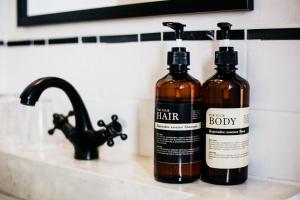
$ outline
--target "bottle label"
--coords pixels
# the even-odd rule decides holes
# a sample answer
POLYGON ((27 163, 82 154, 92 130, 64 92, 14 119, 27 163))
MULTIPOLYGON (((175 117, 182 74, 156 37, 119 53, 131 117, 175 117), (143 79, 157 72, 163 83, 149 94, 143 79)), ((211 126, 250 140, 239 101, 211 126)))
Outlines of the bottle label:
POLYGON ((155 113, 155 121, 154 125, 155 131, 155 158, 157 162, 167 163, 171 164, 186 163, 192 163, 200 160, 200 138, 201 118, 200 103, 181 103, 167 102, 169 103, 156 102, 155 113))
POLYGON ((212 168, 223 169, 231 169, 244 167, 248 165, 248 144, 249 122, 249 106, 244 108, 209 108, 206 113, 206 162, 208 166, 212 168))

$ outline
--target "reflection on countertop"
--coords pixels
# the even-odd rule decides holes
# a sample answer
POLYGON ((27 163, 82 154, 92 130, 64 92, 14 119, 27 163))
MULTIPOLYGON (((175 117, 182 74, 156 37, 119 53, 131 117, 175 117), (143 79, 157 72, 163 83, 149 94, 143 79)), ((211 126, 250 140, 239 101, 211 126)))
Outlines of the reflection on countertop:
POLYGON ((125 152, 121 152, 116 148, 113 152, 107 148, 102 148, 100 152, 100 160, 90 161, 80 161, 72 159, 72 150, 70 145, 66 147, 54 149, 48 151, 38 152, 22 150, 14 147, 5 147, 1 144, 0 149, 0 191, 13 195, 22 199, 35 199, 52 200, 73 199, 71 200, 94 199, 141 199, 145 200, 150 199, 162 200, 169 199, 177 200, 182 199, 196 200, 201 199, 287 199, 295 195, 300 192, 300 184, 294 183, 265 180, 250 178, 245 184, 234 186, 221 186, 204 183, 200 180, 190 184, 167 184, 156 182, 153 178, 153 161, 151 158, 129 155, 125 152))

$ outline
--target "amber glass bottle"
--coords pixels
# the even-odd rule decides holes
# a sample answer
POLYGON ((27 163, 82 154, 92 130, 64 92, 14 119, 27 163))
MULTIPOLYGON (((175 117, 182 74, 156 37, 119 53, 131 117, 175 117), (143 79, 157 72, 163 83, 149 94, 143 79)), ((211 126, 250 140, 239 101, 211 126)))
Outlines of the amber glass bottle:
MULTIPOLYGON (((154 132, 154 171, 155 179, 162 182, 173 183, 187 183, 196 180, 200 177, 200 138, 201 116, 200 107, 201 87, 200 82, 188 74, 188 66, 190 62, 189 54, 184 47, 177 47, 172 49, 168 54, 169 73, 157 82, 156 87, 155 117, 154 132)), ((171 23, 166 26, 171 26, 177 30, 177 28, 182 28, 181 33, 184 25, 177 23, 171 23)), ((183 35, 176 35, 177 39, 183 35)))
MULTIPOLYGON (((247 81, 236 74, 237 56, 237 52, 231 47, 220 47, 220 50, 216 52, 216 58, 215 62, 217 66, 217 72, 202 85, 203 99, 204 128, 202 129, 201 140, 201 150, 202 154, 201 167, 201 179, 207 182, 216 184, 231 185, 243 183, 247 179, 248 159, 248 143, 249 121, 248 117, 249 111, 249 85, 247 81)), ((222 23, 217 25, 229 31, 231 25, 228 23, 222 23)), ((227 32, 225 35, 230 36, 227 32)))
MULTIPOLYGON (((164 131, 164 133, 160 133, 161 130, 155 129, 155 164, 154 171, 156 180, 164 182, 177 183, 184 183, 191 182, 199 178, 200 174, 200 140, 200 129, 194 130, 172 131, 164 131), (177 138, 172 140, 182 141, 181 145, 168 143, 163 141, 169 140, 168 138, 177 138), (163 137, 166 139, 158 139, 163 137), (182 151, 182 153, 178 152, 178 151, 182 151)), ((156 122, 157 120, 159 110, 169 110, 169 112, 179 114, 179 118, 184 112, 186 116, 194 112, 194 115, 198 115, 195 112, 199 112, 200 108, 200 95, 201 87, 200 82, 190 76, 187 72, 187 66, 170 66, 170 73, 156 83, 156 122)), ((190 122, 188 123, 195 123, 200 122, 200 117, 195 116, 195 119, 189 118, 190 122)))
MULTIPOLYGON (((224 68, 220 66, 217 69, 217 73, 203 84, 202 88, 203 94, 203 109, 204 113, 207 113, 208 109, 215 108, 227 109, 230 108, 249 108, 249 86, 248 82, 236 74, 234 66, 230 67, 228 66, 224 68)), ((208 128, 205 128, 201 140, 203 149, 201 150, 202 154, 201 179, 208 182, 218 184, 238 184, 247 180, 247 166, 237 167, 225 167, 231 164, 226 164, 226 162, 233 162, 227 158, 217 158, 223 156, 231 157, 235 156, 246 157, 248 153, 245 149, 244 155, 231 155, 221 150, 222 147, 214 147, 216 146, 227 145, 227 147, 223 147, 223 150, 226 148, 234 148, 230 142, 219 140, 216 138, 207 138, 208 128), (210 167, 207 162, 208 157, 215 157, 215 162, 220 162, 219 167, 210 167), (206 144, 206 142, 210 142, 210 144, 206 144), (224 165, 222 166, 222 161, 224 165)), ((248 144, 248 140, 241 137, 241 140, 237 139, 231 141, 235 143, 239 143, 245 146, 240 148, 246 149, 248 144)), ((215 117, 215 123, 222 123, 221 120, 224 115, 220 113, 220 118, 215 117)), ((245 134, 248 133, 247 127, 240 127, 246 130, 241 130, 242 134, 246 131, 245 134)), ((206 114, 204 123, 208 123, 209 118, 206 114)), ((216 133, 214 136, 219 137, 216 133)), ((240 161, 232 161, 236 163, 240 161)), ((232 134, 228 137, 234 136, 232 134)))

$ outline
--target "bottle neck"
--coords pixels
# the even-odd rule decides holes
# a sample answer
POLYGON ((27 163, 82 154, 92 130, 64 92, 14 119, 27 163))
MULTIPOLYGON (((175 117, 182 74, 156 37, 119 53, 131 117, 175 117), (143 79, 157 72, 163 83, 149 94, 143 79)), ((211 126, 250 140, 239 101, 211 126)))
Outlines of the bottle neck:
POLYGON ((168 69, 171 75, 172 74, 187 74, 188 69, 189 70, 187 65, 171 65, 168 69))
POLYGON ((216 69, 218 74, 235 74, 235 73, 237 69, 235 66, 236 65, 219 65, 214 69, 216 69))

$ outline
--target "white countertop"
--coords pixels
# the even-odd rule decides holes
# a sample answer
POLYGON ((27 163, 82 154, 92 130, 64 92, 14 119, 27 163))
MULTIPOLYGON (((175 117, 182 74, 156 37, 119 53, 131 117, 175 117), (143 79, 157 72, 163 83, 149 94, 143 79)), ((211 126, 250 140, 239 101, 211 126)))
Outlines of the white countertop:
POLYGON ((10 196, 6 195, 0 193, 0 200, 17 200, 17 199, 10 196))
POLYGON ((105 199, 167 199, 187 199, 191 200, 202 199, 273 199, 288 199, 294 196, 295 199, 300 199, 300 197, 295 197, 296 194, 300 193, 300 184, 258 179, 250 177, 246 183, 235 186, 221 186, 204 183, 200 180, 189 184, 168 184, 156 182, 153 177, 153 161, 151 158, 129 155, 123 152, 118 152, 109 148, 105 147, 100 152, 100 160, 90 161, 79 161, 72 158, 73 154, 73 150, 70 146, 66 147, 60 147, 42 152, 27 151, 23 149, 2 146, 0 149, 0 190, 23 199, 36 199, 51 200, 58 199, 62 200, 69 199, 81 199, 89 196, 89 200, 102 198, 105 199))

